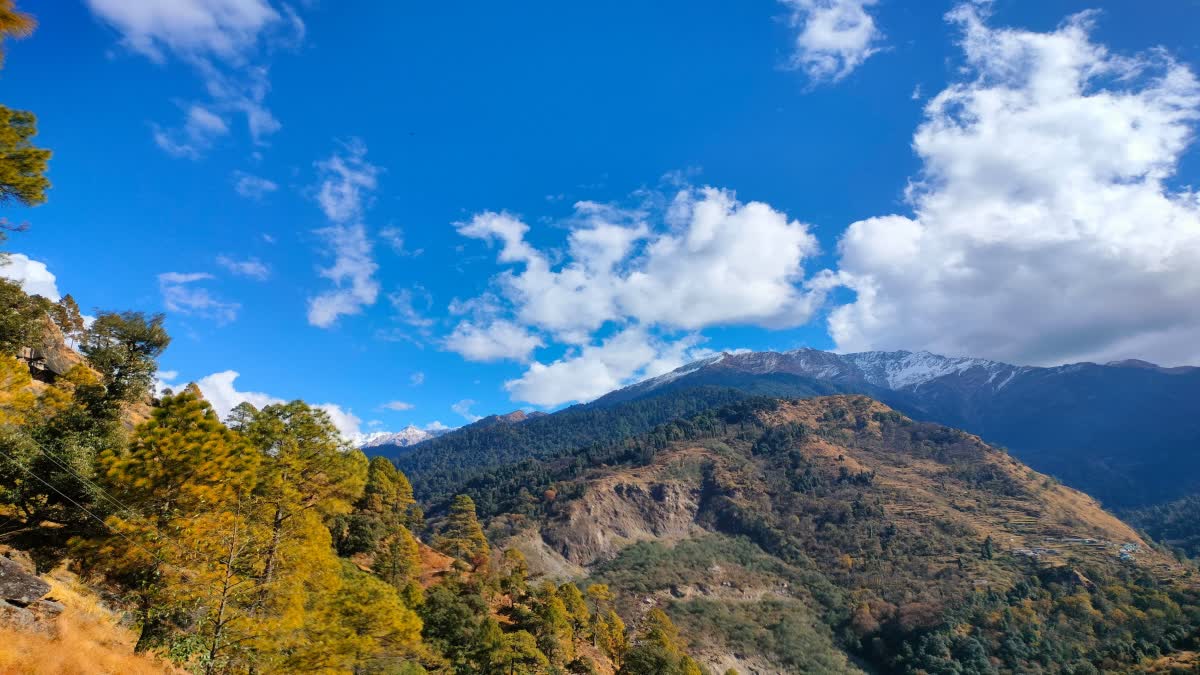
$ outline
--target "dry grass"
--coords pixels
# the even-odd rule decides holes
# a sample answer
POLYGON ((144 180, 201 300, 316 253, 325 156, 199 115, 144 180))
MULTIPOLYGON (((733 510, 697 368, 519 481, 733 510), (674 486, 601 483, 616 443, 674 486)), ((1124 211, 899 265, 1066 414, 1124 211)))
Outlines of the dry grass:
POLYGON ((53 631, 37 632, 0 628, 0 675, 143 675, 181 672, 163 661, 148 655, 134 653, 135 634, 119 625, 118 618, 101 604, 95 593, 86 588, 72 573, 60 568, 47 577, 52 587, 50 596, 67 607, 54 623, 53 631))

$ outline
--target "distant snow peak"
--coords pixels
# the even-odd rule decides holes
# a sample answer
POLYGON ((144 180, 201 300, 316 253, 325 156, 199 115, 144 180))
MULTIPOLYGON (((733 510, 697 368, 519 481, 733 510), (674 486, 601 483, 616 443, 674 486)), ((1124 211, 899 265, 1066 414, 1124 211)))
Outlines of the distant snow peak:
POLYGON ((669 373, 645 381, 630 388, 642 391, 652 390, 707 368, 720 367, 754 374, 785 373, 849 384, 865 384, 889 390, 912 390, 934 380, 949 376, 967 377, 978 384, 1000 390, 1025 368, 979 358, 942 356, 925 351, 877 351, 841 354, 806 347, 784 352, 759 352, 725 353, 683 366, 669 373))
POLYGON ((356 440, 356 444, 360 449, 364 449, 382 446, 392 446, 407 447, 430 439, 445 433, 446 430, 430 430, 422 429, 412 424, 399 431, 393 432, 383 431, 361 434, 356 440))
POLYGON ((982 368, 990 374, 989 380, 993 379, 999 370, 1015 369, 1009 365, 978 358, 941 356, 925 351, 912 352, 906 351, 882 352, 876 351, 847 354, 842 357, 858 367, 872 384, 894 390, 914 388, 931 380, 948 375, 962 373, 973 368, 982 368))

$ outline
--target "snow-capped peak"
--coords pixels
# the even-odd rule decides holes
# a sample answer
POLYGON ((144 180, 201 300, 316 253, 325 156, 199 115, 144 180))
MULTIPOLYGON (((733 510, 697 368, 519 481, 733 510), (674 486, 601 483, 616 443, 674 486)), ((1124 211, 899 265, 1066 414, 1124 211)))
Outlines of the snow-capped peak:
POLYGON ((401 430, 394 432, 382 431, 360 434, 354 441, 355 445, 361 449, 383 446, 387 445, 405 447, 428 440, 444 433, 449 429, 435 429, 431 430, 419 428, 414 425, 410 425, 401 430))
POLYGON ((894 390, 912 388, 937 378, 966 371, 978 367, 989 371, 991 381, 999 371, 1016 369, 1010 365, 979 358, 961 357, 947 357, 924 351, 912 352, 906 351, 884 352, 875 351, 842 355, 843 359, 855 365, 862 373, 866 380, 872 384, 894 390))

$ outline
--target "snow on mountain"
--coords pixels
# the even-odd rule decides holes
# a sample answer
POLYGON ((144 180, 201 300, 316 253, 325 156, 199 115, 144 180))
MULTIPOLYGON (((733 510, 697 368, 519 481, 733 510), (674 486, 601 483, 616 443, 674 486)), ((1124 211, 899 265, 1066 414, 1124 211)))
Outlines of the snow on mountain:
POLYGON ((755 374, 786 373, 847 384, 866 384, 890 390, 912 390, 939 378, 954 375, 967 377, 981 385, 1000 389, 1016 375, 1028 368, 977 358, 939 356, 925 351, 881 351, 841 354, 808 348, 783 352, 760 352, 726 353, 691 363, 671 372, 632 386, 629 391, 650 391, 696 372, 706 370, 726 369, 755 374))
POLYGON ((440 429, 430 430, 418 428, 412 424, 398 432, 390 432, 384 431, 361 434, 354 440, 356 446, 363 449, 381 446, 392 446, 407 447, 444 434, 451 429, 440 429))

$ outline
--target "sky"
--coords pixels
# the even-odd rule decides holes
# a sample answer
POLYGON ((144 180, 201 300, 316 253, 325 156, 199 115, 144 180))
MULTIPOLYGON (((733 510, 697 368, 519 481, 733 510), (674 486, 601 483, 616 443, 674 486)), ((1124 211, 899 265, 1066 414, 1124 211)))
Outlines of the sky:
POLYGON ((164 387, 197 382, 217 409, 298 398, 323 406, 347 436, 405 427, 451 427, 518 408, 552 410, 727 349, 921 350, 1036 365, 1138 358, 1171 366, 1200 362, 1200 162, 1194 135, 1200 112, 1200 1, 785 0, 571 3, 394 3, 256 0, 23 0, 40 25, 32 38, 7 42, 0 103, 38 114, 38 143, 53 150, 47 204, 0 214, 29 228, 10 237, 4 274, 49 297, 70 292, 87 312, 127 309, 163 313, 174 340, 160 362, 164 387))

